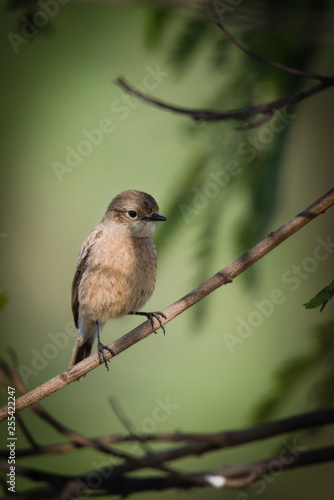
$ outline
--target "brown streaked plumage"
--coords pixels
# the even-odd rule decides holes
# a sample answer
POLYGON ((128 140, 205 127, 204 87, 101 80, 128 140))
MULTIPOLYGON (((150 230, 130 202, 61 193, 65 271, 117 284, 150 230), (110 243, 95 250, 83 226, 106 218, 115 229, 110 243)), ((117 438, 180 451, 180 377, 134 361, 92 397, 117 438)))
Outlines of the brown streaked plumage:
POLYGON ((95 337, 97 337, 100 362, 104 361, 108 369, 104 350, 111 350, 100 342, 99 333, 107 320, 113 318, 119 318, 128 314, 142 314, 149 318, 156 317, 163 328, 160 317, 162 313, 144 313, 139 312, 152 294, 155 286, 157 269, 157 257, 152 235, 157 221, 167 219, 158 213, 159 208, 153 197, 141 191, 129 190, 118 194, 109 205, 101 222, 93 229, 81 248, 72 285, 71 304, 75 324, 79 332, 70 363, 70 367, 89 356, 95 337))

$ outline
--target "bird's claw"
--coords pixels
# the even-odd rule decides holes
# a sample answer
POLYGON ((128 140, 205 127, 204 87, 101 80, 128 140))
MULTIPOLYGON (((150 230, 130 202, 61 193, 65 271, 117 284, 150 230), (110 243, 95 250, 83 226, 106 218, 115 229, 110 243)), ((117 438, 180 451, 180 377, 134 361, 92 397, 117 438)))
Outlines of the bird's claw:
POLYGON ((115 356, 115 354, 113 350, 107 346, 102 344, 101 342, 98 342, 97 348, 98 356, 100 364, 102 364, 104 361, 105 366, 109 372, 109 368, 108 364, 109 360, 108 360, 104 351, 105 350, 106 350, 113 356, 115 356))
MULTIPOLYGON (((161 319, 160 316, 164 318, 164 319, 168 319, 167 318, 164 313, 159 311, 151 312, 132 311, 128 314, 135 315, 137 315, 146 316, 148 320, 150 320, 152 328, 154 328, 154 323, 153 318, 155 318, 159 323, 159 324, 162 329, 164 334, 165 334, 165 329, 164 324, 161 319)), ((154 333, 158 333, 155 330, 154 333)))
MULTIPOLYGON (((155 312, 147 313, 147 317, 150 321, 153 329, 154 325, 153 318, 157 319, 157 320, 159 323, 162 329, 165 336, 165 328, 164 324, 161 319, 160 316, 164 318, 164 319, 168 319, 167 318, 164 313, 160 312, 161 311, 157 311, 155 312)), ((154 333, 157 333, 155 330, 154 333)))

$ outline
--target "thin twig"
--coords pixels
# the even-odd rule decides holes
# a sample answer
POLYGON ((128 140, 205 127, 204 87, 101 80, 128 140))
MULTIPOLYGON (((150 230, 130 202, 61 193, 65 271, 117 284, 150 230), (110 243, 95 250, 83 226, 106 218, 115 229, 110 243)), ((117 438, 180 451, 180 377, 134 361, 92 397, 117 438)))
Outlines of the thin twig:
POLYGON ((274 62, 267 59, 262 56, 255 53, 249 49, 235 38, 226 28, 221 22, 217 20, 213 9, 208 8, 207 12, 212 22, 221 30, 225 37, 228 40, 252 59, 263 64, 283 71, 287 73, 302 77, 308 79, 319 80, 321 81, 327 77, 312 72, 308 72, 289 67, 280 63, 274 62))
MULTIPOLYGON (((334 189, 332 189, 298 215, 283 225, 240 257, 213 276, 201 285, 162 311, 166 317, 163 323, 167 323, 186 310, 220 287, 228 283, 249 268, 288 238, 318 216, 323 213, 334 204, 334 189)), ((70 369, 58 375, 16 400, 16 409, 17 413, 66 386, 100 365, 98 355, 94 354, 70 369)), ((146 321, 125 335, 109 345, 115 356, 119 354, 143 339, 148 337, 152 332, 160 328, 158 321, 154 320, 153 328, 150 321, 146 321)), ((8 405, 0 408, 0 422, 8 417, 8 405)), ((111 354, 106 353, 107 360, 111 358, 111 354)))
POLYGON ((142 448, 145 454, 151 453, 152 451, 148 445, 146 439, 141 436, 135 428, 135 427, 129 418, 125 414, 121 408, 119 402, 115 398, 109 397, 109 402, 115 414, 124 427, 128 432, 129 437, 138 442, 142 448))

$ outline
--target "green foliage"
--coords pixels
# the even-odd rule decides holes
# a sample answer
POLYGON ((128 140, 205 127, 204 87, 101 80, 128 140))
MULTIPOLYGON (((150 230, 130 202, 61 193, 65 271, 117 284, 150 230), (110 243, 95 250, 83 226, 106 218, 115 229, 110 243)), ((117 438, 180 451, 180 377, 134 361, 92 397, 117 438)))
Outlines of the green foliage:
POLYGON ((209 25, 202 20, 196 18, 194 19, 185 19, 183 23, 182 29, 181 29, 173 42, 169 52, 169 60, 176 70, 184 70, 187 64, 191 63, 191 58, 196 54, 197 50, 201 47, 204 40, 204 35, 208 32, 209 25))
MULTIPOLYGON (((214 248, 219 244, 217 233, 210 225, 220 226, 223 222, 222 216, 229 208, 229 203, 235 197, 240 198, 241 191, 245 207, 236 226, 234 237, 236 252, 242 253, 261 239, 269 231, 275 206, 281 162, 281 154, 286 136, 287 125, 275 118, 275 130, 270 123, 261 128, 243 132, 235 131, 235 124, 228 122, 206 124, 206 123, 187 124, 188 137, 196 137, 195 151, 196 158, 200 157, 200 161, 196 160, 188 166, 187 175, 183 183, 172 190, 175 194, 166 210, 173 221, 173 235, 180 226, 186 230, 184 217, 180 205, 186 205, 193 214, 186 222, 191 225, 196 225, 200 236, 198 242, 195 285, 207 278, 211 260, 202 256, 212 255, 214 248), (206 196, 214 174, 222 175, 232 160, 238 164, 240 174, 229 177, 225 184, 218 186, 217 196, 206 196), (201 192, 208 202, 199 209, 195 202, 197 192, 201 192)), ((214 75, 215 89, 210 82, 210 91, 196 107, 200 108, 225 110, 241 108, 254 103, 272 100, 297 89, 299 81, 288 75, 251 60, 237 48, 225 39, 218 29, 202 19, 185 19, 170 47, 168 59, 176 72, 189 66, 203 45, 211 52, 208 62, 208 82, 214 75)), ((171 228, 162 227, 159 233, 158 244, 171 242, 171 228)), ((283 62, 288 65, 291 45, 285 42, 279 50, 283 62)), ((280 40, 268 38, 267 53, 271 49, 276 54, 280 40)), ((256 284, 255 270, 251 269, 247 274, 248 284, 256 284)), ((302 55, 298 63, 301 68, 306 61, 302 55)), ((238 38, 242 38, 239 32, 238 38)))
POLYGON ((262 400, 257 406, 254 411, 251 419, 253 423, 262 422, 268 420, 276 415, 278 409, 283 406, 286 400, 308 376, 312 381, 310 386, 309 395, 310 409, 332 406, 334 402, 334 395, 333 391, 334 383, 334 320, 319 326, 313 334, 313 346, 307 354, 301 355, 286 361, 282 368, 278 371, 275 377, 273 386, 269 395, 262 400))
POLYGON ((7 0, 6 7, 11 10, 17 9, 20 8, 35 7, 36 7, 36 0, 7 0))
POLYGON ((155 238, 155 244, 159 249, 159 253, 166 248, 169 241, 177 232, 180 227, 185 222, 181 215, 180 207, 183 204, 191 205, 194 194, 191 187, 196 187, 201 182, 202 176, 202 168, 206 161, 205 155, 198 158, 189 168, 186 172, 183 180, 179 181, 179 185, 174 187, 173 192, 172 200, 166 211, 170 220, 173 220, 173 225, 170 225, 169 231, 166 231, 162 224, 158 228, 155 238))
POLYGON ((0 310, 2 310, 8 301, 9 300, 8 297, 7 292, 3 291, 1 292, 0 293, 0 310))
MULTIPOLYGON (((200 233, 198 237, 199 243, 195 250, 195 255, 198 268, 197 278, 200 283, 205 281, 212 272, 209 265, 212 265, 213 258, 216 247, 218 244, 218 239, 214 237, 219 226, 221 218, 219 210, 219 202, 209 204, 207 210, 204 211, 203 216, 204 220, 200 227, 200 233)), ((205 318, 207 304, 205 300, 201 300, 197 305, 193 312, 193 320, 196 326, 195 331, 198 331, 198 328, 202 323, 205 318)))
POLYGON ((160 6, 154 7, 148 10, 148 14, 147 25, 145 32, 145 41, 148 46, 153 46, 160 42, 161 42, 164 29, 168 23, 170 18, 171 13, 170 9, 169 9, 164 6, 160 6))
POLYGON ((305 304, 302 305, 304 305, 306 309, 312 309, 321 306, 320 311, 321 312, 324 308, 330 299, 333 297, 334 293, 334 279, 329 285, 324 288, 319 292, 310 300, 305 304))

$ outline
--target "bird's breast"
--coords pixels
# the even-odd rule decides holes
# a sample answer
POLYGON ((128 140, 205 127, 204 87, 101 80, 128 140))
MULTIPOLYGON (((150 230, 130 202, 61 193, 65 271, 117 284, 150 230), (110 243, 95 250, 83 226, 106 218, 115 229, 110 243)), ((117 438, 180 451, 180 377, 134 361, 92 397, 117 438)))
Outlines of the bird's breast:
POLYGON ((152 294, 155 286, 157 270, 157 259, 155 247, 152 238, 133 238, 120 234, 113 235, 102 234, 91 249, 88 262, 79 287, 79 302, 80 312, 92 320, 98 319, 101 323, 113 318, 124 316, 130 312, 141 309, 152 294))

